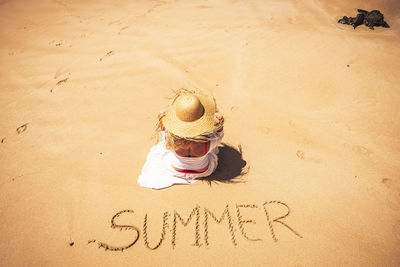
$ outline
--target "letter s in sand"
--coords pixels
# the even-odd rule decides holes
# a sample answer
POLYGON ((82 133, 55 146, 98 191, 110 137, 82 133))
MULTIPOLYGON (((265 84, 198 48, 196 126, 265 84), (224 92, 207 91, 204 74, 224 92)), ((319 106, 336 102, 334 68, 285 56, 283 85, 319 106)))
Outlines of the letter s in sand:
POLYGON ((125 246, 114 246, 106 244, 106 243, 94 240, 89 240, 88 243, 97 243, 99 247, 100 248, 104 248, 107 252, 107 250, 116 251, 123 251, 131 247, 138 241, 140 234, 139 228, 135 226, 127 225, 119 225, 115 223, 115 219, 119 217, 121 215, 125 213, 134 213, 134 211, 132 210, 122 210, 114 215, 111 220, 111 228, 115 229, 126 230, 132 230, 136 231, 136 236, 134 240, 129 244, 125 246))

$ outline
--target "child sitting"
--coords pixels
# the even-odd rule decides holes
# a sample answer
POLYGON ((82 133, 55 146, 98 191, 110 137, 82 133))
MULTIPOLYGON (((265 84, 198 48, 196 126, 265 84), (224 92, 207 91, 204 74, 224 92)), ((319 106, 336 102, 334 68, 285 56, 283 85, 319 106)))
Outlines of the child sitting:
POLYGON ((145 164, 139 177, 138 182, 141 186, 150 188, 159 189, 168 187, 174 184, 190 184, 195 182, 197 178, 210 176, 215 170, 218 163, 218 147, 223 136, 223 127, 224 119, 222 115, 218 114, 215 100, 213 97, 184 89, 180 89, 176 95, 167 110, 160 112, 158 127, 162 139, 159 143, 152 147, 149 153, 145 164))

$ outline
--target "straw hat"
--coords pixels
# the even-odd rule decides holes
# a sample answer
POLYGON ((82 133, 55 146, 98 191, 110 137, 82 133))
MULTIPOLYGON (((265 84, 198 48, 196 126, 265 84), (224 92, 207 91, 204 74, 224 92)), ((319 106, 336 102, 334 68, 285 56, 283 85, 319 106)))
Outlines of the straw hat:
POLYGON ((214 116, 216 112, 216 103, 213 97, 202 93, 184 89, 180 89, 176 94, 172 102, 168 108, 164 117, 162 117, 161 122, 166 131, 181 138, 190 139, 204 139, 204 136, 218 130, 219 126, 216 126, 214 120, 214 116))

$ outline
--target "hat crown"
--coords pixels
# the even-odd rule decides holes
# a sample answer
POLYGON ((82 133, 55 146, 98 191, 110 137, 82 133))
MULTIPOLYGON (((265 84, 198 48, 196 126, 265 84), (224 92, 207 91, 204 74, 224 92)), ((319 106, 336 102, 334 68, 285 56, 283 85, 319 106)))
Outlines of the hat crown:
POLYGON ((189 94, 185 94, 180 96, 176 99, 176 116, 177 116, 179 120, 186 122, 192 122, 197 120, 203 116, 204 112, 204 107, 197 96, 189 94))

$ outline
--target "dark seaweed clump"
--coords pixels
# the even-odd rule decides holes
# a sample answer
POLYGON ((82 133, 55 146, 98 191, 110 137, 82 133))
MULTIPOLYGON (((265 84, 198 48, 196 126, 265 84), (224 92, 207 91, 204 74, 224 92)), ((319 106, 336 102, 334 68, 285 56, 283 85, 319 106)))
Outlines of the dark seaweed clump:
POLYGON ((390 27, 384 20, 384 15, 378 10, 373 10, 370 12, 361 9, 357 9, 358 13, 356 17, 349 17, 345 16, 341 19, 338 20, 338 23, 352 25, 354 29, 360 25, 364 24, 366 26, 373 30, 375 26, 379 26, 387 28, 391 28, 390 27))

